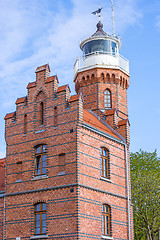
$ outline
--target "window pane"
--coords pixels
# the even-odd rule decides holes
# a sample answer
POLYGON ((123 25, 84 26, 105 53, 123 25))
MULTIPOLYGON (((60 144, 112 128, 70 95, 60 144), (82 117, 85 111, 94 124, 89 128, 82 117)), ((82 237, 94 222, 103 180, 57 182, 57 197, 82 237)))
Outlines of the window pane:
POLYGON ((46 161, 46 155, 43 155, 42 157, 42 161, 46 161))
POLYGON ((108 155, 107 154, 105 148, 104 151, 104 156, 108 155))
POLYGON ((35 231, 36 234, 40 234, 40 228, 36 228, 35 231))
POLYGON ((42 227, 46 227, 46 220, 43 220, 42 223, 42 227))
POLYGON ((102 205, 102 212, 104 212, 104 205, 102 205))
POLYGON ((41 169, 40 168, 38 169, 37 170, 36 174, 39 175, 41 174, 41 169))
POLYGON ((40 228, 40 221, 36 221, 35 224, 36 228, 40 228))
POLYGON ((46 168, 43 168, 42 170, 42 174, 46 174, 46 168))
POLYGON ((46 161, 42 163, 42 167, 44 167, 45 169, 46 165, 46 161))
MULTIPOLYGON (((35 209, 36 211, 40 211, 40 204, 37 204, 35 207, 35 209)), ((38 216, 40 214, 35 215, 38 216)))
POLYGON ((101 176, 103 176, 103 159, 101 157, 101 176))
POLYGON ((46 213, 43 213, 42 216, 42 220, 46 220, 46 213))
POLYGON ((109 221, 107 220, 109 220, 107 215, 106 217, 105 215, 105 221, 106 235, 110 234, 109 233, 109 221))
POLYGON ((43 145, 43 152, 46 152, 47 148, 46 145, 43 145))
POLYGON ((39 156, 37 157, 36 158, 36 163, 37 169, 41 167, 41 157, 39 156))
POLYGON ((40 146, 36 148, 36 153, 41 153, 41 146, 40 146))
POLYGON ((35 221, 40 221, 40 214, 36 214, 35 217, 35 221))
POLYGON ((102 214, 102 233, 104 236, 104 216, 102 214))
POLYGON ((46 233, 46 227, 42 227, 42 232, 43 234, 46 233))
POLYGON ((105 158, 105 164, 104 169, 105 167, 105 174, 107 178, 108 172, 108 162, 105 158))
POLYGON ((46 203, 42 203, 42 210, 45 211, 46 209, 46 203))
POLYGON ((105 205, 105 212, 108 213, 108 206, 105 205))

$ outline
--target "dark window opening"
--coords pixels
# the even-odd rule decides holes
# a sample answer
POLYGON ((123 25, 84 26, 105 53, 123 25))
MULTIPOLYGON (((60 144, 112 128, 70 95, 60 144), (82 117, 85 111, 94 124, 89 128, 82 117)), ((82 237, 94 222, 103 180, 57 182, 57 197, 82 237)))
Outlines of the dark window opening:
POLYGON ((47 149, 46 150, 46 145, 40 145, 36 147, 35 150, 35 175, 42 175, 46 174, 46 165, 47 157, 46 153, 47 149))

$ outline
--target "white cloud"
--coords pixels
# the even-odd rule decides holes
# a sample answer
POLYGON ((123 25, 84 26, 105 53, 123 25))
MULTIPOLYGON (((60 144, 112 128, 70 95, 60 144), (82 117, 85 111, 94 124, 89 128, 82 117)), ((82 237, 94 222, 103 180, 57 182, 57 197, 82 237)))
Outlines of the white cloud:
MULTIPOLYGON (((82 53, 79 49, 79 40, 82 40, 96 31, 96 25, 98 18, 90 13, 97 9, 97 0, 61 0, 57 1, 45 0, 13 0, 0 1, 0 84, 1 82, 0 95, 1 100, 0 103, 1 113, 3 117, 6 112, 11 112, 15 110, 14 104, 17 97, 25 96, 27 83, 35 80, 35 76, 34 71, 36 67, 42 64, 49 63, 53 74, 58 74, 61 85, 70 82, 72 92, 74 88, 73 79, 73 67, 75 59, 82 53)), ((141 15, 136 8, 136 0, 115 0, 115 15, 117 32, 120 33, 129 26, 137 23, 141 15)), ((104 7, 102 16, 102 20, 104 24, 104 29, 110 32, 112 24, 111 19, 111 14, 110 1, 103 0, 99 2, 104 7)))

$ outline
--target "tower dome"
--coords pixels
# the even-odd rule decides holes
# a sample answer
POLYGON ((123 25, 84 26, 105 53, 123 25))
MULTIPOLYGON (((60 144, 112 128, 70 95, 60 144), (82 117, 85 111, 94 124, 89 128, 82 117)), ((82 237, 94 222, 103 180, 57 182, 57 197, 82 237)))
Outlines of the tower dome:
POLYGON ((80 48, 83 52, 83 54, 81 57, 77 58, 76 62, 74 66, 75 78, 77 74, 77 73, 83 71, 97 67, 106 68, 119 69, 129 75, 129 61, 120 55, 119 52, 121 45, 120 39, 117 37, 112 36, 106 33, 103 29, 103 25, 100 20, 97 25, 97 31, 90 37, 81 42, 80 47, 80 48))

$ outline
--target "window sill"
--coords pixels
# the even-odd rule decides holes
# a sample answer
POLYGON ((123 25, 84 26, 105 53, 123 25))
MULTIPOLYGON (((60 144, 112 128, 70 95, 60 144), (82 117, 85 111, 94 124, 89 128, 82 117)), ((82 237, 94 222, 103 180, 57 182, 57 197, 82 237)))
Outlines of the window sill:
POLYGON ((113 182, 109 179, 101 176, 101 178, 100 179, 105 181, 108 182, 112 183, 113 182))
POLYGON ((30 180, 36 181, 34 180, 39 180, 48 178, 48 176, 46 175, 41 175, 39 176, 35 176, 30 180))
POLYGON ((103 239, 114 240, 114 238, 113 237, 103 235, 103 236, 100 237, 103 239))
POLYGON ((46 130, 44 128, 43 130, 39 130, 35 132, 35 134, 45 132, 46 130))
POLYGON ((62 176, 65 175, 65 171, 63 171, 59 173, 58 176, 62 176))
POLYGON ((37 235, 30 237, 30 239, 47 239, 48 237, 48 235, 37 235))
POLYGON ((19 179, 15 181, 15 183, 19 183, 22 182, 22 179, 19 179))

